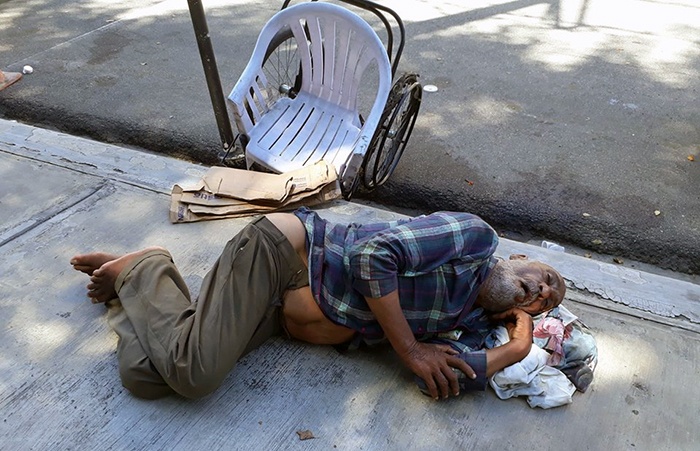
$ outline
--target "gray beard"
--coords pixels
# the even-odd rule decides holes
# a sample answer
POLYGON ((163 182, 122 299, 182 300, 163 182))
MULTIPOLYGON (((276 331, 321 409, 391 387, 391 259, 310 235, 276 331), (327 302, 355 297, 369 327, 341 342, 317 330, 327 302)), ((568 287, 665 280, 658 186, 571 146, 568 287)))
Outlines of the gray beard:
POLYGON ((532 303, 534 298, 519 304, 515 300, 523 297, 524 292, 519 282, 519 277, 515 274, 514 269, 515 265, 529 264, 523 261, 515 260, 499 260, 479 292, 479 303, 485 310, 493 312, 501 312, 517 306, 524 307, 532 303))

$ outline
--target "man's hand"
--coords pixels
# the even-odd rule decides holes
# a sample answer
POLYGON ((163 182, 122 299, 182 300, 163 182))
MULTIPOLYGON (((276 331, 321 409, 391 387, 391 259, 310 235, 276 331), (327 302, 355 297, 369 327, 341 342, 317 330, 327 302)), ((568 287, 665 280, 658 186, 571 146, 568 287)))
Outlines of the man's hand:
POLYGON ((494 320, 500 320, 505 322, 505 326, 508 331, 509 336, 511 340, 516 340, 525 342, 529 344, 532 343, 533 337, 533 323, 531 315, 521 309, 513 308, 504 312, 490 316, 494 320))
POLYGON ((421 343, 416 340, 402 311, 399 303, 398 290, 380 298, 366 298, 368 305, 376 317, 391 345, 407 367, 419 377, 424 380, 431 396, 435 399, 439 399, 439 395, 446 399, 451 392, 455 395, 459 395, 459 388, 458 379, 452 367, 460 370, 469 377, 473 379, 477 377, 472 368, 456 356, 459 353, 447 345, 421 343))
POLYGON ((486 351, 487 361, 487 377, 492 376, 496 372, 526 357, 532 346, 533 334, 532 336, 533 324, 531 315, 524 311, 517 308, 514 308, 498 314, 491 315, 491 319, 504 321, 510 338, 509 342, 502 346, 490 349, 486 351))
POLYGON ((472 368, 464 361, 457 357, 459 353, 447 344, 428 344, 415 341, 410 347, 399 355, 404 363, 410 370, 424 381, 431 396, 437 400, 441 396, 446 399, 450 394, 459 395, 459 389, 458 376, 452 368, 458 369, 474 380, 476 375, 472 368))

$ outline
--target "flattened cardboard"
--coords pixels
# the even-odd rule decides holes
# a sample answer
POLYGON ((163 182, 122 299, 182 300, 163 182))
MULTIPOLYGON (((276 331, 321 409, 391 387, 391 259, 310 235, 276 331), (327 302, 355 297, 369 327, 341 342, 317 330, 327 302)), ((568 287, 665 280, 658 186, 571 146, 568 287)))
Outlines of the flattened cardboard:
POLYGON ((216 214, 212 213, 195 213, 190 209, 198 207, 180 201, 181 193, 174 191, 171 199, 170 220, 173 223, 181 223, 230 218, 235 218, 267 213, 275 211, 290 211, 302 206, 306 206, 310 207, 331 201, 340 198, 342 194, 339 182, 335 181, 323 187, 317 193, 315 189, 306 193, 316 193, 309 196, 303 196, 297 201, 281 205, 273 208, 256 205, 251 205, 250 211, 242 211, 216 214))
POLYGON ((278 202, 283 202, 291 192, 293 177, 288 174, 271 174, 224 167, 211 167, 203 178, 204 189, 210 193, 220 196, 249 201, 259 199, 266 199, 278 202))
POLYGON ((292 209, 302 205, 315 205, 342 197, 335 167, 319 160, 316 164, 283 174, 270 174, 223 167, 212 167, 198 183, 186 187, 174 185, 171 198, 170 221, 174 223, 247 216, 255 214, 292 209))
POLYGON ((319 187, 337 179, 335 168, 321 160, 315 164, 301 168, 297 170, 281 174, 273 174, 222 167, 211 167, 202 179, 203 187, 208 192, 219 196, 251 201, 256 200, 269 200, 282 203, 290 194, 301 192, 319 187))
MULTIPOLYGON (((214 206, 208 206, 193 204, 188 205, 190 211, 196 214, 210 214, 214 215, 242 213, 252 211, 274 211, 280 208, 280 205, 269 205, 261 204, 254 201, 240 204, 233 204, 214 206)), ((328 184, 317 188, 292 195, 287 198, 283 205, 288 205, 319 194, 328 184)))

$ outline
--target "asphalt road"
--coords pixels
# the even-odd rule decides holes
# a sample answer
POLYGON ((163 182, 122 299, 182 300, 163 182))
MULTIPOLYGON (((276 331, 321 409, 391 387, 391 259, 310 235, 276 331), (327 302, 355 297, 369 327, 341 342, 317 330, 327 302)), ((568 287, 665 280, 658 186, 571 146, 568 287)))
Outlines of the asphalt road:
MULTIPOLYGON (((509 237, 526 240, 536 236, 625 259, 634 259, 682 272, 700 273, 700 103, 698 97, 700 62, 700 9, 693 2, 619 1, 476 1, 470 2, 413 0, 390 2, 406 22, 408 41, 398 70, 420 72, 422 83, 436 85, 439 91, 424 94, 423 105, 405 155, 388 183, 367 197, 380 203, 426 211, 445 209, 467 210, 481 215, 509 237)), ((209 163, 215 162, 220 146, 185 1, 130 1, 107 4, 93 0, 0 0, 0 69, 17 70, 30 63, 36 71, 0 94, 0 116, 209 163)), ((204 2, 225 92, 230 89, 247 62, 259 29, 278 7, 277 2, 220 0, 204 2)))

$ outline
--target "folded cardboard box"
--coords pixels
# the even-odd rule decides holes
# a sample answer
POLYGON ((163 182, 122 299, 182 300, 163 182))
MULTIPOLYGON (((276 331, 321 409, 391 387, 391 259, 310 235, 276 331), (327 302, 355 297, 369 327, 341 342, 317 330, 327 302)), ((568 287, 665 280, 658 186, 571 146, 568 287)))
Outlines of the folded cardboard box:
POLYGON ((221 167, 212 167, 199 182, 190 186, 174 185, 171 196, 170 217, 171 222, 175 223, 238 217, 293 209, 303 205, 311 206, 330 201, 342 196, 335 168, 320 160, 316 164, 283 174, 272 174, 221 167))

